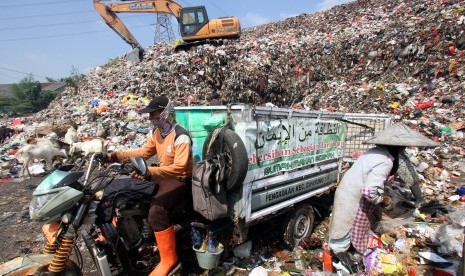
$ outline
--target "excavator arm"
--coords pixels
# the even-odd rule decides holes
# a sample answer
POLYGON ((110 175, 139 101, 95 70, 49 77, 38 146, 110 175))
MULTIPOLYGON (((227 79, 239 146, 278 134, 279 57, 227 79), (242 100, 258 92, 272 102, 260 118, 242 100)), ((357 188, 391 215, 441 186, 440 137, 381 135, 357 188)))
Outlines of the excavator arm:
POLYGON ((95 10, 101 15, 107 25, 117 33, 120 37, 134 48, 142 49, 142 47, 117 15, 117 13, 163 13, 175 16, 179 23, 179 18, 182 7, 173 1, 167 0, 146 0, 116 3, 113 3, 109 5, 104 4, 101 0, 93 0, 95 10))
POLYGON ((130 32, 117 15, 117 13, 160 13, 169 14, 175 16, 178 22, 180 29, 180 33, 184 42, 182 45, 190 45, 197 42, 201 43, 211 40, 227 38, 236 38, 240 37, 241 31, 240 23, 237 17, 223 17, 210 20, 204 6, 188 7, 184 8, 172 0, 124 0, 119 2, 106 5, 100 0, 93 0, 95 9, 102 17, 108 26, 112 29, 125 41, 132 46, 133 49, 139 49, 141 53, 143 48, 130 32))

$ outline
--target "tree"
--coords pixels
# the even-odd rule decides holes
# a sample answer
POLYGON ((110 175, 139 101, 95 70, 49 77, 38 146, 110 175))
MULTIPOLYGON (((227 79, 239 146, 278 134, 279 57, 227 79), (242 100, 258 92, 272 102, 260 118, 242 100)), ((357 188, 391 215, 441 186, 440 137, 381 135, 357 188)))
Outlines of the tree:
POLYGON ((12 84, 12 90, 14 97, 10 102, 6 99, 0 99, 0 103, 4 102, 5 106, 10 108, 14 110, 18 113, 22 115, 36 112, 41 110, 47 108, 51 101, 55 99, 60 92, 46 90, 42 91, 41 87, 40 82, 34 80, 31 75, 21 80, 18 84, 12 84))
POLYGON ((24 99, 30 101, 35 101, 39 98, 41 90, 40 83, 40 82, 34 80, 31 74, 23 79, 17 84, 13 84, 12 87, 13 96, 19 99, 24 99))
POLYGON ((71 74, 69 77, 63 78, 62 77, 61 81, 65 82, 68 86, 74 88, 75 92, 77 92, 78 91, 79 83, 85 76, 84 74, 80 74, 78 69, 74 66, 72 66, 71 74))

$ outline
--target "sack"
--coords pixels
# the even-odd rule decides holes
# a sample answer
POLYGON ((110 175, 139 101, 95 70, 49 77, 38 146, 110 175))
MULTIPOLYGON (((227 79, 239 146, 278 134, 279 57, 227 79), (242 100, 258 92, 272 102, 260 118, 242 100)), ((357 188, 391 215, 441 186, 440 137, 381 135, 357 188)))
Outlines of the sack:
POLYGON ((103 196, 98 205, 96 211, 99 219, 99 223, 110 222, 115 213, 115 208, 122 209, 130 209, 139 204, 145 200, 149 204, 154 193, 154 183, 150 181, 141 180, 130 178, 115 178, 104 190, 103 196))
POLYGON ((218 155, 212 158, 203 160, 195 164, 193 170, 192 184, 193 206, 194 210, 200 214, 208 220, 212 221, 217 219, 226 217, 227 215, 226 191, 223 186, 224 182, 225 161, 224 156, 218 155))

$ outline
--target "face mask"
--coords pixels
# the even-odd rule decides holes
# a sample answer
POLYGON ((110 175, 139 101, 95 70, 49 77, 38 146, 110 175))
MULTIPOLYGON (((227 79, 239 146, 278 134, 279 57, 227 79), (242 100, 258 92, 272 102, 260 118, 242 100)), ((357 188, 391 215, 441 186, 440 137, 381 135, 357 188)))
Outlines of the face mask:
POLYGON ((174 106, 173 102, 170 101, 166 107, 160 115, 160 117, 151 121, 151 122, 154 127, 154 129, 159 129, 162 136, 164 137, 169 134, 176 124, 173 124, 174 120, 173 117, 169 115, 174 114, 174 106))
POLYGON ((159 117, 156 119, 151 120, 152 126, 153 124, 154 129, 160 128, 163 124, 165 121, 165 119, 161 117, 159 117))

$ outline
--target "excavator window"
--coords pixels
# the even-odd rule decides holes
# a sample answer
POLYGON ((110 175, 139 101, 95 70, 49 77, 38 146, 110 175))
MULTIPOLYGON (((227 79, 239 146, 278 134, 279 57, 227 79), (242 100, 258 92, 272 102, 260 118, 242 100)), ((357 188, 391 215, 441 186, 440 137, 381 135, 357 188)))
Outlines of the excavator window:
POLYGON ((204 6, 200 6, 196 7, 183 8, 181 11, 181 22, 180 26, 181 30, 181 36, 188 36, 195 35, 201 27, 208 23, 208 17, 204 6))

